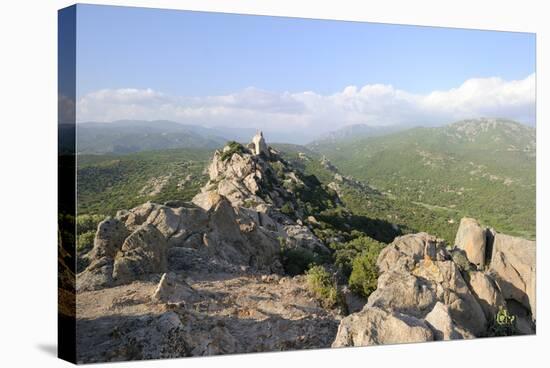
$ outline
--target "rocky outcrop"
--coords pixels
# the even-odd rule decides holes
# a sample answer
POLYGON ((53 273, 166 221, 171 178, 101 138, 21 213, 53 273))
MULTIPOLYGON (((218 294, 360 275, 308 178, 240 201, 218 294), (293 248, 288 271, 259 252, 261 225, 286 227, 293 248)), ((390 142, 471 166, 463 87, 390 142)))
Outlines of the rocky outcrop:
POLYGON ((443 241, 424 233, 399 237, 382 251, 378 259, 377 264, 380 273, 377 290, 370 295, 367 305, 407 314, 419 318, 425 318, 437 302, 441 302, 448 307, 454 322, 462 328, 470 332, 474 335, 481 335, 485 331, 487 324, 486 318, 480 305, 469 289, 461 274, 460 270, 452 260, 443 241))
POLYGON ((483 335, 487 326, 487 321, 482 308, 464 280, 458 267, 454 262, 443 241, 425 233, 400 236, 382 250, 377 261, 379 275, 377 289, 368 297, 368 302, 357 318, 352 315, 343 320, 335 341, 335 346, 342 346, 343 340, 353 345, 376 344, 380 343, 424 341, 434 339, 443 339, 466 338, 483 335), (370 338, 384 328, 387 316, 391 316, 389 323, 392 328, 405 330, 387 338, 370 338), (402 324, 393 325, 396 318, 413 321, 415 329, 407 328, 402 324), (424 332, 417 335, 419 326, 421 331, 429 331, 429 335, 424 332), (371 315, 376 316, 376 324, 371 321, 371 315), (356 324, 351 330, 350 321, 356 324), (354 338, 358 333, 362 338, 354 338))
POLYGON ((536 245, 533 241, 498 233, 492 229, 482 227, 476 220, 469 218, 463 218, 460 223, 455 242, 458 248, 464 250, 469 262, 475 265, 480 270, 487 269, 486 273, 470 273, 470 285, 482 301, 486 315, 493 316, 500 306, 504 304, 502 299, 515 301, 523 305, 532 316, 533 320, 536 319, 535 273, 536 269, 536 245))
POLYGON ((487 336, 501 308, 512 312, 516 317, 516 327, 519 333, 534 333, 534 323, 527 317, 536 313, 534 306, 535 243, 530 241, 496 233, 482 227, 474 219, 462 219, 457 238, 457 248, 448 248, 444 242, 426 233, 411 234, 399 237, 381 251, 377 261, 378 277, 377 289, 369 296, 367 303, 361 312, 351 314, 342 321, 333 346, 368 345, 393 342, 409 342, 428 338, 410 327, 428 326, 435 340, 461 339, 487 336), (399 331, 392 335, 386 331, 387 324, 399 331), (396 318, 415 322, 405 325, 395 322, 396 318), (487 244, 492 250, 492 257, 484 257, 487 244))
POLYGON ((466 279, 471 291, 477 299, 484 312, 487 321, 494 321, 497 314, 500 308, 505 308, 506 304, 505 300, 499 288, 496 284, 492 277, 485 273, 480 271, 473 271, 466 273, 466 279))
POLYGON ((139 278, 144 275, 165 272, 167 267, 166 250, 167 246, 165 237, 157 228, 150 224, 144 224, 127 237, 122 246, 115 256, 113 268, 113 279, 122 283, 130 282, 139 278))
POLYGON ((536 319, 536 296, 535 292, 536 274, 536 246, 535 242, 520 238, 497 233, 494 238, 492 249, 492 254, 489 271, 495 279, 505 299, 512 299, 520 303, 530 311, 534 319, 536 319))
POLYGON ((125 225, 120 221, 118 219, 110 217, 99 223, 94 241, 94 245, 90 256, 94 258, 109 257, 114 257, 129 233, 125 225))
POLYGON ((431 330, 425 322, 414 317, 394 312, 388 312, 379 308, 367 306, 359 312, 352 314, 341 321, 336 338, 331 347, 364 346, 386 344, 423 342, 433 340, 433 334, 431 330))
POLYGON ((254 154, 259 155, 263 154, 265 155, 269 155, 269 150, 267 145, 263 136, 263 133, 260 131, 254 136, 252 140, 252 144, 254 145, 254 154))
POLYGON ((485 266, 486 242, 486 229, 481 227, 475 219, 469 218, 462 218, 455 239, 455 244, 459 249, 463 249, 465 251, 469 261, 479 267, 485 266))
POLYGON ((84 256, 89 262, 85 270, 77 275, 77 290, 91 290, 108 286, 114 283, 112 278, 114 258, 116 254, 120 249, 125 239, 129 233, 124 223, 117 219, 110 217, 99 223, 96 233, 92 250, 84 256))
POLYGON ((290 248, 303 248, 315 253, 329 253, 328 249, 299 219, 301 210, 292 188, 304 184, 297 172, 273 150, 266 145, 263 135, 259 134, 255 139, 250 149, 234 142, 216 152, 208 169, 210 180, 192 202, 171 201, 165 205, 149 202, 129 210, 119 211, 116 217, 105 220, 98 227, 95 245, 89 255, 89 267, 79 275, 81 289, 91 290, 122 283, 168 271, 198 270, 199 265, 212 272, 250 269, 262 272, 282 272, 280 257, 281 245, 290 248), (281 211, 283 203, 296 210, 295 216, 281 211))
POLYGON ((476 337, 471 334, 457 327, 453 321, 450 312, 449 307, 440 302, 437 302, 432 310, 425 316, 425 321, 432 331, 434 335, 434 340, 466 339, 476 337))

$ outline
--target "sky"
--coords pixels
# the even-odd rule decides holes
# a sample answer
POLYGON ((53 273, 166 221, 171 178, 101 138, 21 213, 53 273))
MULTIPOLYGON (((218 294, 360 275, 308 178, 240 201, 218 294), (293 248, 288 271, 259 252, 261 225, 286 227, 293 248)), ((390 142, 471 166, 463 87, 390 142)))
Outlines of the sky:
POLYGON ((236 126, 289 131, 304 128, 320 134, 350 124, 389 125, 435 125, 480 116, 509 118, 528 124, 535 124, 535 34, 425 27, 274 17, 89 5, 77 5, 77 121, 111 121, 123 119, 156 120, 162 119, 207 126, 236 126))

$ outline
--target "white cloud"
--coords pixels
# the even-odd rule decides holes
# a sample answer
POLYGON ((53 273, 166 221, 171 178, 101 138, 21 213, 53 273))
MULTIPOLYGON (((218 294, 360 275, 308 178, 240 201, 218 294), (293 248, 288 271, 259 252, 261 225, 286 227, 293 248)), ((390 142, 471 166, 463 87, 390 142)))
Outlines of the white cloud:
POLYGON ((374 84, 361 87, 347 86, 340 92, 330 95, 323 95, 310 91, 295 93, 275 93, 251 87, 228 95, 200 97, 170 96, 151 89, 106 89, 86 94, 77 103, 77 121, 110 121, 124 119, 154 120, 163 119, 208 126, 234 126, 287 131, 309 129, 314 133, 329 131, 348 124, 363 123, 373 125, 412 124, 441 124, 463 119, 483 116, 490 117, 503 117, 534 124, 535 116, 535 74, 521 80, 507 81, 497 77, 469 79, 456 88, 424 94, 417 94, 398 89, 390 85, 374 84))

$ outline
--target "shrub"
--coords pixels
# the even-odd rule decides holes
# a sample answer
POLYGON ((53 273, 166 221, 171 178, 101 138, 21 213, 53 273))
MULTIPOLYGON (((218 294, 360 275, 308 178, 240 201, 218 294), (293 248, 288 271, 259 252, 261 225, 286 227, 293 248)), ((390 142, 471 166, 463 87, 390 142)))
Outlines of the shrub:
POLYGON ((322 306, 326 308, 332 308, 344 305, 342 296, 338 289, 336 284, 331 275, 323 266, 318 265, 310 268, 307 272, 307 283, 309 288, 315 296, 320 301, 322 306))
POLYGON ((222 161, 225 161, 232 157, 234 153, 240 153, 244 152, 244 148, 240 143, 233 141, 229 141, 231 142, 228 142, 227 146, 229 146, 229 150, 222 152, 221 157, 220 157, 222 161))
POLYGON ((378 252, 385 245, 379 242, 356 231, 352 231, 352 236, 356 237, 356 238, 344 243, 331 243, 330 246, 334 251, 334 263, 341 271, 346 278, 349 278, 351 274, 354 260, 364 252, 370 249, 378 249, 378 252))
POLYGON ((516 316, 510 314, 506 309, 501 306, 494 320, 490 325, 488 331, 488 335, 491 337, 506 336, 510 336, 518 334, 516 323, 516 316))
POLYGON ((304 273, 310 266, 322 263, 323 260, 321 256, 307 249, 301 248, 282 248, 281 253, 281 259, 283 267, 286 273, 292 276, 304 273))
POLYGON ((289 202, 287 202, 280 208, 281 213, 291 216, 289 215, 294 215, 294 210, 292 206, 289 202))
POLYGON ((78 215, 76 219, 77 231, 78 235, 92 231, 95 233, 98 224, 106 218, 102 215, 78 215))
POLYGON ((77 242, 77 249, 78 253, 86 253, 92 249, 93 247, 94 240, 95 236, 95 231, 90 231, 85 233, 78 235, 77 242))
POLYGON ((379 254, 382 248, 382 246, 378 244, 371 244, 358 256, 353 261, 351 274, 349 278, 349 286, 352 291, 367 298, 377 287, 378 271, 377 273, 376 263, 379 254))

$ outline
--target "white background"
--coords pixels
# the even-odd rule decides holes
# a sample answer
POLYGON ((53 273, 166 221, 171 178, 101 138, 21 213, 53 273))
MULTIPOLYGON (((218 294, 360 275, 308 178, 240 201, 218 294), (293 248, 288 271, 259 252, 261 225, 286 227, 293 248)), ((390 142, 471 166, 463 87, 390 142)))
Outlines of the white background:
MULTIPOLYGON (((55 358, 56 344, 56 263, 56 154, 57 66, 56 55, 57 9, 73 4, 69 1, 53 0, 31 1, 3 0, 0 4, 0 278, 0 365, 4 367, 27 366, 53 367, 70 365, 55 358)), ((386 0, 375 5, 362 1, 333 0, 327 1, 245 0, 93 1, 88 2, 244 13, 458 27, 537 32, 537 179, 538 311, 537 336, 363 348, 331 349, 302 352, 272 353, 145 362, 120 363, 116 366, 154 367, 233 367, 295 367, 322 366, 339 367, 345 365, 427 367, 433 366, 462 367, 548 366, 549 335, 548 282, 547 264, 549 253, 545 246, 548 241, 549 197, 548 156, 550 139, 548 126, 550 91, 550 30, 545 1, 482 1, 458 0, 452 1, 386 0)))

